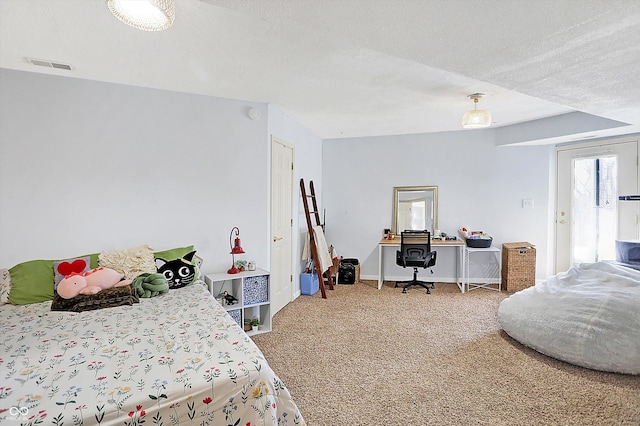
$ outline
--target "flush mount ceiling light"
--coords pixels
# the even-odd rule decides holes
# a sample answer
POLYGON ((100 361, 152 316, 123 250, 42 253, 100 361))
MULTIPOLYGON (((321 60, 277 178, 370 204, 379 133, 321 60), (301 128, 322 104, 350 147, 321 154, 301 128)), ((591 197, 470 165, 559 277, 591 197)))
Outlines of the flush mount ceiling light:
POLYGON ((175 7, 174 0, 105 0, 108 7, 113 14, 121 21, 137 29, 148 31, 160 31, 169 28, 173 23, 175 16, 175 7))
POLYGON ((485 94, 481 93, 475 93, 467 96, 474 101, 474 110, 467 111, 462 118, 462 127, 470 129, 481 128, 485 128, 491 125, 491 113, 485 110, 481 110, 477 109, 478 100, 485 94))

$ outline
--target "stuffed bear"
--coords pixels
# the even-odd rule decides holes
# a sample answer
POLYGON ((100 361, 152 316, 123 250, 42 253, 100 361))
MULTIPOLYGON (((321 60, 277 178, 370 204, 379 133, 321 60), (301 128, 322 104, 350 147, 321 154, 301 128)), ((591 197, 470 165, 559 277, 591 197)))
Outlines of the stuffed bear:
POLYGON ((124 275, 117 271, 107 268, 102 267, 90 270, 84 273, 73 273, 67 276, 59 283, 56 291, 61 298, 69 299, 81 294, 95 294, 104 289, 131 284, 132 280, 123 280, 124 275))

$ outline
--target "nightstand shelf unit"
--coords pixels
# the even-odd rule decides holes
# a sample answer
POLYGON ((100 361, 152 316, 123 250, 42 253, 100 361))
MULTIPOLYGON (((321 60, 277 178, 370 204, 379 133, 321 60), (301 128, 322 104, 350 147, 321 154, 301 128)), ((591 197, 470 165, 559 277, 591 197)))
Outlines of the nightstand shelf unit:
POLYGON ((272 323, 272 316, 270 304, 271 294, 270 275, 268 271, 260 269, 253 271, 245 271, 237 274, 217 273, 211 273, 205 274, 205 281, 211 293, 222 305, 233 319, 243 328, 245 321, 257 318, 260 324, 258 331, 247 331, 247 335, 254 335, 271 331, 272 323), (219 298, 225 291, 238 300, 233 304, 228 304, 219 298))

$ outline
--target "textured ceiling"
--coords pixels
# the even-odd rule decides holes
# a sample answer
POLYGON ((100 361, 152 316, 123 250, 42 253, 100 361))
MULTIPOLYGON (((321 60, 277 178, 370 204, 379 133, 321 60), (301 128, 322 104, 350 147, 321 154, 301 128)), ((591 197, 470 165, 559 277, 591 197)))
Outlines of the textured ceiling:
MULTIPOLYGON (((0 0, 0 67, 273 104, 320 137, 331 138, 452 131, 462 131, 459 118, 474 105, 465 96, 475 92, 487 93, 478 106, 491 111, 495 127, 504 127, 576 111, 586 113, 580 117, 604 118, 632 125, 609 129, 608 135, 640 130, 640 0, 271 0, 176 0, 176 23, 168 30, 151 34, 130 28, 113 17, 102 0, 0 0), (72 64, 71 72, 31 65, 28 57, 72 64)), ((571 133, 589 137, 589 125, 572 129, 571 133)))

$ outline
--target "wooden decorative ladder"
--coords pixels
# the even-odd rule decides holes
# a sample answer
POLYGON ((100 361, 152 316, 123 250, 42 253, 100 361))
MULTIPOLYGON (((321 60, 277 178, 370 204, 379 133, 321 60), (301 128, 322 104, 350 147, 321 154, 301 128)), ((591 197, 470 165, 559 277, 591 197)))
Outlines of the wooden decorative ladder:
MULTIPOLYGON (((300 179, 300 185, 303 201, 307 225, 310 240, 309 242, 312 258, 318 279, 321 292, 323 298, 327 299, 324 283, 322 268, 320 258, 318 254, 313 227, 314 227, 311 220, 311 214, 313 214, 315 218, 316 226, 321 225, 320 218, 317 206, 316 198, 313 181, 310 181, 310 195, 307 195, 304 183, 304 179, 300 179), (313 210, 311 212, 309 208, 308 198, 311 198, 313 210)), ((333 282, 331 274, 331 268, 328 268, 325 273, 328 281, 329 289, 333 291, 333 282)))

